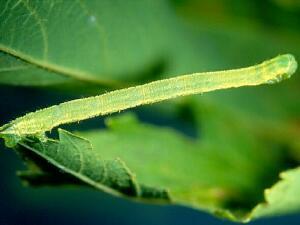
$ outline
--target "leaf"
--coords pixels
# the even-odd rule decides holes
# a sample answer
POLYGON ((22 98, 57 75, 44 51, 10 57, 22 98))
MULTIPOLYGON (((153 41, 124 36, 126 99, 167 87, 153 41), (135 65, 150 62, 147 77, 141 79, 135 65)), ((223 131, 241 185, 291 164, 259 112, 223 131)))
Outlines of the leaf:
POLYGON ((282 215, 283 214, 299 211, 300 207, 300 201, 294 196, 297 196, 300 186, 300 168, 298 168, 291 170, 286 171, 281 173, 280 176, 281 180, 269 189, 265 189, 265 196, 266 202, 262 203, 255 207, 251 213, 251 217, 256 218, 266 216, 282 215))
POLYGON ((65 84, 73 80, 68 77, 62 76, 44 69, 35 66, 31 64, 25 62, 10 55, 4 53, 0 51, 0 80, 1 84, 12 85, 21 85, 28 86, 26 85, 37 86, 52 85, 65 84))
MULTIPOLYGON (((52 80, 61 79, 67 77, 86 82, 90 82, 102 85, 115 85, 121 83, 119 81, 131 81, 142 76, 146 70, 155 67, 166 56, 168 37, 174 32, 172 18, 168 4, 164 1, 155 1, 145 0, 129 3, 122 1, 113 2, 109 1, 85 1, 77 0, 72 3, 54 0, 45 1, 12 0, 1 2, 0 25, 0 31, 4 34, 0 38, 0 50, 10 55, 6 60, 13 63, 19 58, 27 62, 25 65, 37 67, 43 71, 40 79, 46 82, 49 77, 49 71, 54 74, 52 80)), ((28 78, 16 72, 18 80, 24 80, 24 84, 36 83, 28 78)), ((6 75, 4 83, 8 83, 6 75)), ((31 72, 36 73, 36 69, 31 72)))
MULTIPOLYGON (((271 178, 269 174, 277 176, 278 171, 282 170, 285 162, 280 151, 275 152, 271 155, 263 151, 260 145, 250 146, 243 151, 236 152, 230 143, 223 149, 215 148, 213 143, 206 143, 207 138, 199 142, 188 138, 168 128, 162 128, 141 123, 129 114, 107 120, 108 130, 79 132, 78 137, 65 131, 59 130, 60 142, 49 140, 45 143, 33 140, 24 142, 22 152, 31 151, 45 159, 50 163, 64 172, 77 178, 84 183, 109 193, 118 195, 121 193, 126 196, 141 201, 147 202, 151 200, 161 201, 166 203, 179 204, 207 211, 217 215, 235 220, 248 220, 248 214, 254 206, 263 200, 261 195, 263 188, 273 182, 275 178, 271 178), (119 179, 110 179, 116 181, 123 178, 125 192, 117 185, 112 182, 103 182, 102 166, 103 162, 111 162, 118 159, 119 165, 128 165, 127 169, 118 170, 112 169, 111 176, 119 179), (131 171, 128 176, 124 176, 123 171, 131 171), (87 140, 79 137, 87 138, 91 142, 93 149, 87 140), (102 160, 98 160, 100 156, 102 160)), ((59 173, 54 180, 47 181, 44 176, 38 177, 27 172, 24 178, 30 183, 34 180, 34 184, 40 184, 66 183, 69 179, 61 181, 59 173)), ((241 146, 247 146, 248 140, 239 139, 241 146)), ((79 184, 71 180, 69 184, 79 184)))
POLYGON ((224 157, 228 157, 228 162, 243 174, 248 177, 252 176, 245 171, 252 171, 258 178, 251 188, 254 192, 255 189, 257 194, 247 195, 246 199, 255 201, 250 201, 251 207, 248 207, 248 212, 241 213, 237 211, 243 208, 235 204, 234 210, 237 210, 236 214, 239 219, 245 222, 261 217, 287 214, 299 211, 299 201, 294 196, 293 190, 297 189, 297 177, 292 181, 289 177, 282 174, 289 174, 290 168, 299 168, 298 153, 294 153, 286 146, 286 142, 282 144, 282 137, 276 136, 282 134, 287 136, 290 134, 283 134, 287 130, 279 132, 279 127, 269 131, 270 136, 261 135, 260 131, 266 128, 260 124, 251 124, 254 122, 248 117, 242 117, 238 111, 231 111, 226 108, 220 109, 213 104, 200 104, 204 102, 193 102, 192 106, 195 117, 202 135, 200 140, 208 145, 213 146, 219 151, 226 152, 224 157), (285 185, 286 190, 291 189, 288 191, 279 193, 283 182, 285 185), (278 174, 284 181, 278 181, 278 174), (282 162, 272 161, 276 158, 282 162), (291 198, 296 200, 291 202, 291 198), (279 201, 273 201, 274 198, 279 201))
POLYGON ((102 159, 100 151, 95 151, 92 147, 89 141, 63 130, 59 129, 59 141, 49 139, 47 142, 41 142, 33 140, 28 140, 20 144, 18 151, 25 157, 27 158, 27 164, 29 161, 29 171, 21 172, 19 174, 22 178, 32 184, 33 183, 39 184, 41 182, 51 184, 67 183, 69 180, 73 182, 75 181, 51 168, 51 172, 49 171, 49 165, 45 166, 45 162, 41 163, 39 158, 30 154, 26 153, 28 150, 47 160, 46 164, 49 163, 63 172, 73 176, 78 179, 83 183, 90 185, 98 189, 118 196, 122 195, 134 197, 141 197, 146 199, 157 198, 161 200, 169 200, 165 190, 159 189, 137 184, 134 175, 127 167, 123 161, 117 157, 113 159, 102 159), (69 179, 61 179, 60 176, 67 177, 69 179), (53 176, 53 173, 59 175, 59 176, 53 176))
POLYGON ((46 159, 51 163, 62 170, 67 172, 89 184, 99 189, 104 190, 109 192, 111 190, 107 190, 106 186, 114 188, 120 192, 130 195, 136 195, 138 191, 133 177, 123 162, 118 159, 105 161, 101 159, 99 155, 93 153, 93 150, 89 142, 83 139, 62 130, 59 130, 59 142, 52 141, 50 140, 44 143, 42 142, 22 144, 25 147, 44 157, 46 159))

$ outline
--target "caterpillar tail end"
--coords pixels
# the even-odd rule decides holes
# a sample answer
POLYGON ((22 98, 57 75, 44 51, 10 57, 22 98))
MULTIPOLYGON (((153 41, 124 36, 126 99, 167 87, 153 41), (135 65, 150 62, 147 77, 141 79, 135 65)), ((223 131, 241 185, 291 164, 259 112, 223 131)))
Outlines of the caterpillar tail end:
POLYGON ((11 133, 10 128, 7 124, 1 127, 0 128, 0 138, 4 139, 5 145, 6 146, 10 148, 11 148, 15 147, 20 140, 21 140, 20 136, 14 135, 16 134, 11 133))

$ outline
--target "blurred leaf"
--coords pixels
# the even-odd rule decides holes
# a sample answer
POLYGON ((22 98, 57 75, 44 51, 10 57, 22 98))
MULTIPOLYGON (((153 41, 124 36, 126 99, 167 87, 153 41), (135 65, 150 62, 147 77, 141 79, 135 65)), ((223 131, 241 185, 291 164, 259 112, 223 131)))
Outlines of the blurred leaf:
MULTIPOLYGON (((35 185, 71 182, 69 183, 78 184, 70 179, 60 179, 61 175, 69 174, 77 178, 82 182, 109 193, 117 195, 121 194, 143 201, 153 200, 178 204, 200 209, 235 220, 245 220, 251 209, 263 199, 262 189, 276 181, 278 172, 285 168, 285 160, 281 151, 275 151, 271 154, 263 149, 263 146, 253 142, 252 135, 246 136, 241 129, 238 143, 225 142, 229 137, 224 136, 224 142, 219 141, 214 143, 209 135, 198 141, 190 139, 168 128, 162 128, 140 123, 131 114, 107 120, 108 130, 80 132, 78 136, 59 130, 60 140, 56 141, 49 140, 45 143, 32 140, 23 144, 23 152, 29 150, 43 158, 63 172, 63 174, 55 172, 56 180, 53 175, 50 180, 45 179, 45 174, 41 176, 41 172, 37 173, 32 169, 22 174, 22 178, 35 185), (110 162, 118 162, 118 168, 113 167, 103 174, 105 165, 110 162), (87 140, 79 137, 79 136, 86 138, 91 142, 93 149, 87 140), (124 161, 129 169, 124 169, 121 165, 125 166, 124 161)), ((214 121, 222 121, 222 115, 213 115, 214 121)), ((220 133, 227 134, 223 128, 220 133)), ((235 126, 229 129, 237 131, 235 126)), ((49 179, 49 170, 46 174, 49 179)), ((36 162, 42 160, 35 158, 36 162)))
POLYGON ((262 203, 255 207, 251 213, 251 217, 256 218, 266 216, 270 216, 286 214, 286 213, 295 212, 299 211, 300 205, 299 199, 296 197, 298 194, 300 186, 300 167, 295 169, 287 171, 280 174, 281 180, 269 189, 265 189, 265 202, 262 203))
POLYGON ((0 51, 0 80, 1 84, 18 85, 23 85, 40 86, 49 85, 66 84, 72 80, 68 77, 62 76, 44 69, 35 66, 10 55, 0 51))
MULTIPOLYGON (((165 1, 156 1, 144 0, 136 2, 112 1, 86 1, 76 0, 71 3, 57 0, 43 1, 13 0, 1 2, 0 27, 1 33, 6 34, 0 36, 0 50, 25 61, 32 66, 39 67, 45 70, 40 76, 46 76, 44 83, 49 78, 48 71, 54 73, 52 80, 60 79, 61 75, 84 81, 107 85, 113 85, 118 81, 131 81, 140 77, 146 68, 152 68, 166 55, 168 36, 172 35, 172 16, 168 6, 165 1)), ((36 83, 23 75, 19 80, 24 79, 25 84, 36 83)), ((17 60, 8 56, 7 61, 12 61, 11 65, 17 60)), ((6 75, 4 83, 8 83, 6 75)), ((20 76, 17 72, 14 76, 20 76)))

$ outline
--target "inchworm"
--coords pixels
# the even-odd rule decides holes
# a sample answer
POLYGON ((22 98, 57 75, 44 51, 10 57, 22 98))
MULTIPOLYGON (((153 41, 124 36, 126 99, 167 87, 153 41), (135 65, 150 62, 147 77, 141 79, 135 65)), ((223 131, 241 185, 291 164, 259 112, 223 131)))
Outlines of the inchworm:
POLYGON ((197 73, 156 81, 142 85, 113 91, 102 95, 74 100, 37 111, 18 118, 0 128, 0 135, 4 137, 9 137, 20 138, 29 135, 41 134, 59 125, 78 121, 123 110, 141 105, 153 103, 177 97, 212 91, 214 90, 221 89, 244 86, 252 86, 267 83, 275 83, 290 77, 297 70, 297 63, 292 54, 281 55, 255 66, 232 70, 212 72, 197 73))

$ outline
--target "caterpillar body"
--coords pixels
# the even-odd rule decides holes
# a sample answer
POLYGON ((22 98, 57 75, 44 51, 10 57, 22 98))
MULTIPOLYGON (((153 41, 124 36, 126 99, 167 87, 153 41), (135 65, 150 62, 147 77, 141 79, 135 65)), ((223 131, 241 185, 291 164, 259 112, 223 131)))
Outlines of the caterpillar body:
POLYGON ((11 141, 13 145, 24 136, 42 134, 62 124, 70 123, 123 110, 141 105, 153 103, 182 96, 207 92, 215 90, 244 86, 253 86, 255 85, 276 83, 291 76, 297 70, 297 63, 293 55, 289 54, 285 54, 266 61, 258 65, 239 69, 213 72, 196 73, 152 82, 146 84, 114 91, 104 94, 98 96, 85 98, 69 101, 27 114, 14 120, 0 128, 0 135, 6 139, 11 141))

